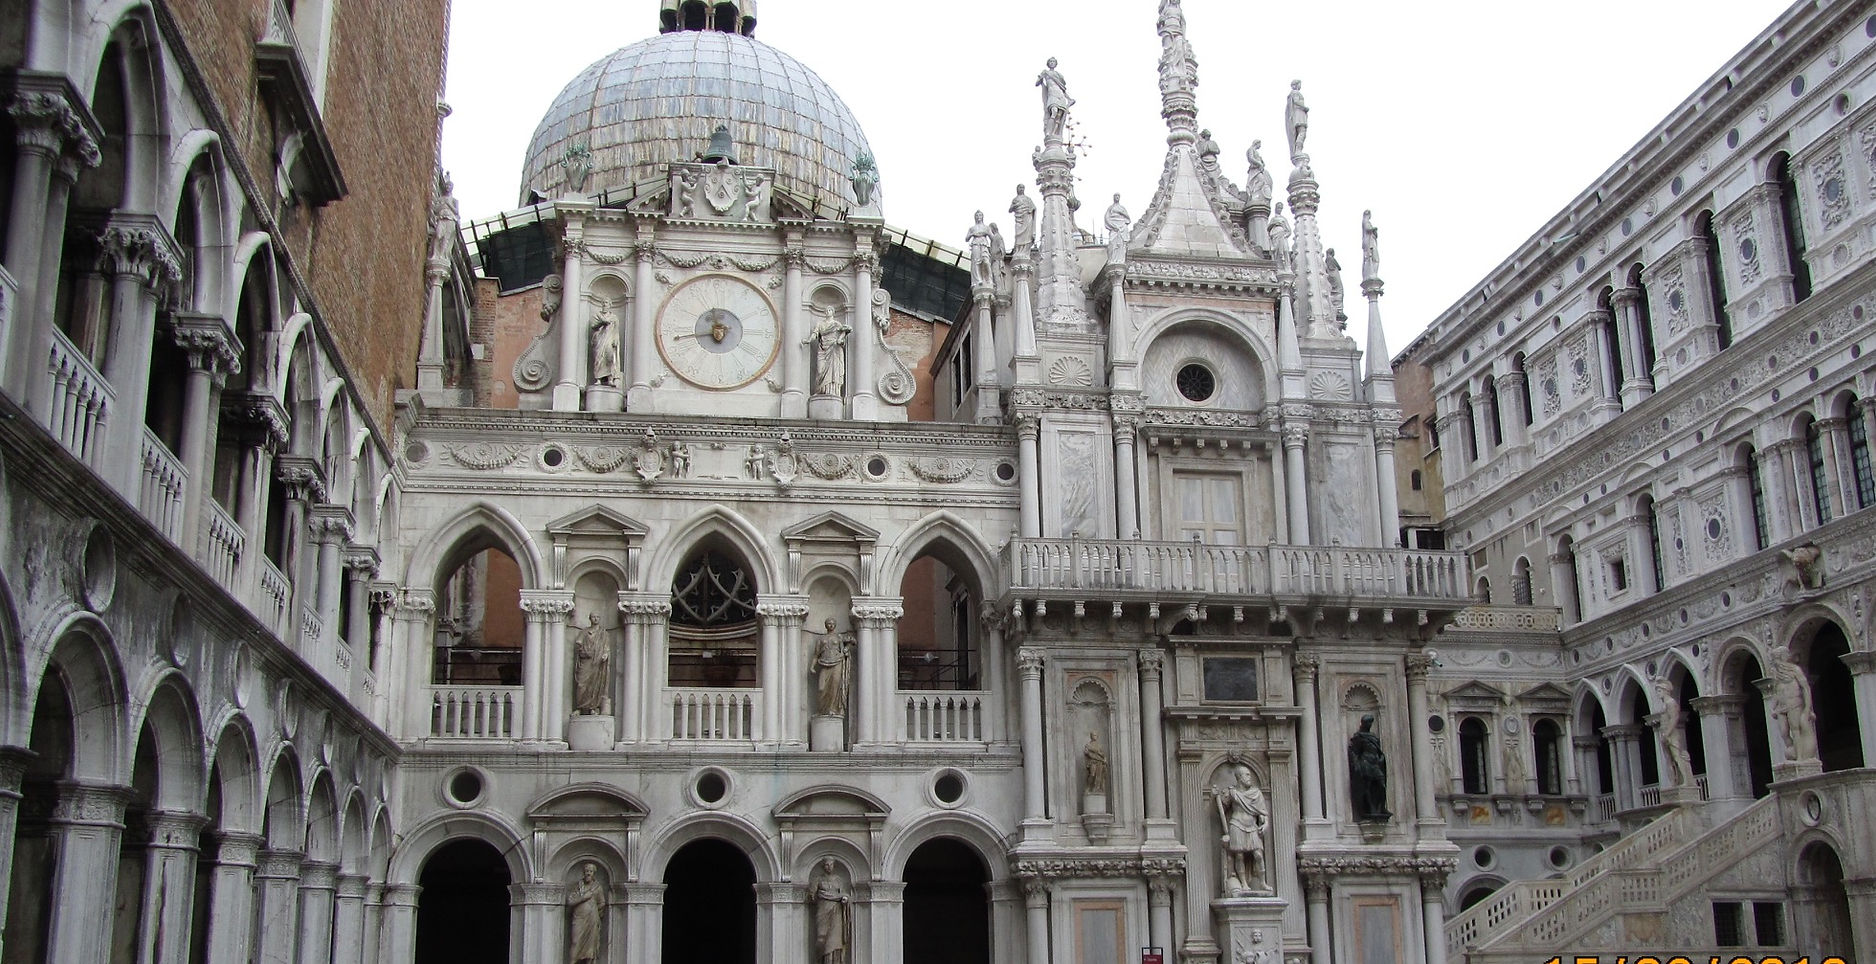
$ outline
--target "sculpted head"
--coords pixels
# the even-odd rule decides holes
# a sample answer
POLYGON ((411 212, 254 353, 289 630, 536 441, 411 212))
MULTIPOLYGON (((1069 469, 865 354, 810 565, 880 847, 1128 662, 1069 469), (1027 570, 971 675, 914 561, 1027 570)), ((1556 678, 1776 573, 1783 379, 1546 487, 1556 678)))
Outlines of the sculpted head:
POLYGON ((1047 61, 1047 67, 1054 70, 1058 64, 1057 58, 1051 57, 1047 61))
POLYGON ((1237 784, 1240 788, 1249 788, 1253 785, 1254 779, 1251 769, 1246 764, 1236 764, 1233 769, 1235 780, 1237 784))
POLYGON ((591 883, 595 880, 596 866, 593 862, 589 861, 582 864, 581 873, 581 878, 583 883, 591 883))
POLYGON ((830 633, 834 632, 836 624, 834 617, 828 617, 824 623, 825 629, 830 633))

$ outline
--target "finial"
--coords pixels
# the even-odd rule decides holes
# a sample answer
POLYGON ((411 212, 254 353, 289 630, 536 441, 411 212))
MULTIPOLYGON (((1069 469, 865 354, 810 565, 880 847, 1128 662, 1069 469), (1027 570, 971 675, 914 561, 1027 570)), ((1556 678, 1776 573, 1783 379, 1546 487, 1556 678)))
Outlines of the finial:
POLYGON ((1194 91, 1198 83, 1196 59, 1186 35, 1185 20, 1180 0, 1161 0, 1157 25, 1162 47, 1158 68, 1162 111, 1171 132, 1169 144, 1191 143, 1196 125, 1196 103, 1194 91))
POLYGON ((756 25, 756 0, 660 0, 660 33, 683 32, 718 32, 752 36, 756 25))

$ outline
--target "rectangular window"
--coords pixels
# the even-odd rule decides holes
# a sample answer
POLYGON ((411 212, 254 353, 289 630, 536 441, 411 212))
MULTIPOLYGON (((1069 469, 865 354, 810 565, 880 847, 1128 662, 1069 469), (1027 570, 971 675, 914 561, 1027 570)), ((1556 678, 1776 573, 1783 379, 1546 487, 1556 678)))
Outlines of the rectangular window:
POLYGON ((1761 946, 1776 946, 1784 943, 1782 920, 1782 904, 1774 901, 1754 901, 1752 906, 1757 943, 1761 946))
POLYGON ((1812 492, 1818 523, 1822 524, 1830 522, 1833 518, 1830 497, 1830 480, 1826 465, 1821 432, 1814 421, 1807 424, 1805 440, 1812 486, 1812 492))
POLYGON ((1628 585, 1628 579, 1624 560, 1618 558, 1610 561, 1609 566, 1610 578, 1613 592, 1625 591, 1628 585))
POLYGON ((1712 905, 1716 946, 1725 947, 1739 947, 1745 945, 1743 930, 1742 905, 1737 902, 1725 902, 1715 901, 1712 905))
POLYGON ((1176 530, 1181 541, 1195 541, 1211 545, 1238 545, 1244 542, 1242 520, 1243 493, 1241 476, 1233 474, 1191 473, 1174 473, 1173 480, 1176 498, 1176 530))
POLYGON ((1747 456, 1747 475, 1756 543, 1756 549, 1763 550, 1771 543, 1767 518, 1765 494, 1758 455, 1754 452, 1747 456))
POLYGON ((1241 702, 1258 702, 1258 661, 1254 658, 1235 657, 1227 658, 1213 657, 1202 660, 1203 690, 1206 701, 1241 702))
POLYGON ((1665 571, 1666 567, 1660 531, 1658 508, 1650 501, 1646 518, 1654 571, 1653 576, 1653 592, 1660 593, 1665 587, 1665 571))
POLYGON ((1858 508, 1866 508, 1876 503, 1876 473, 1873 473, 1869 447, 1868 428, 1863 414, 1853 403, 1847 414, 1852 466, 1855 479, 1858 508))

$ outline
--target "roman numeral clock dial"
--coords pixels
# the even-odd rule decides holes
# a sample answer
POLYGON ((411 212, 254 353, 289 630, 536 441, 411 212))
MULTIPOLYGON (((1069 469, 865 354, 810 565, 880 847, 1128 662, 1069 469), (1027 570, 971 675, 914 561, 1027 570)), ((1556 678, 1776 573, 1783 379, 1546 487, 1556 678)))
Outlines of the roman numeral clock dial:
POLYGON ((727 390, 745 385, 762 375, 774 361, 779 345, 779 331, 775 312, 762 292, 739 279, 723 275, 708 275, 685 282, 667 298, 660 312, 656 330, 659 350, 669 367, 686 382, 710 390, 727 390))

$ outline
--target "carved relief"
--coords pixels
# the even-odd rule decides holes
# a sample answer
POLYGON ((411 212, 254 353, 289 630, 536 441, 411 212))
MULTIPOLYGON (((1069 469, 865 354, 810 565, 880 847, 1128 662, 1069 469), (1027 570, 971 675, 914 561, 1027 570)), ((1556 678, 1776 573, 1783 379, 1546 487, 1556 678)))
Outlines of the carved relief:
POLYGON ((1094 379, 1093 373, 1087 362, 1076 356, 1065 355, 1056 358, 1050 364, 1048 370, 1048 381, 1054 385, 1065 385, 1079 387, 1088 387, 1093 385, 1094 379))
POLYGON ((1755 283, 1762 277, 1763 269, 1759 254, 1754 215, 1749 211, 1736 219, 1732 224, 1735 243, 1735 250, 1740 266, 1741 279, 1747 286, 1755 283))
POLYGON ((1842 223, 1850 213, 1850 200, 1848 187, 1844 172, 1844 160, 1841 153, 1834 152, 1813 162, 1812 176, 1817 202, 1818 218, 1825 230, 1832 230, 1842 223))

